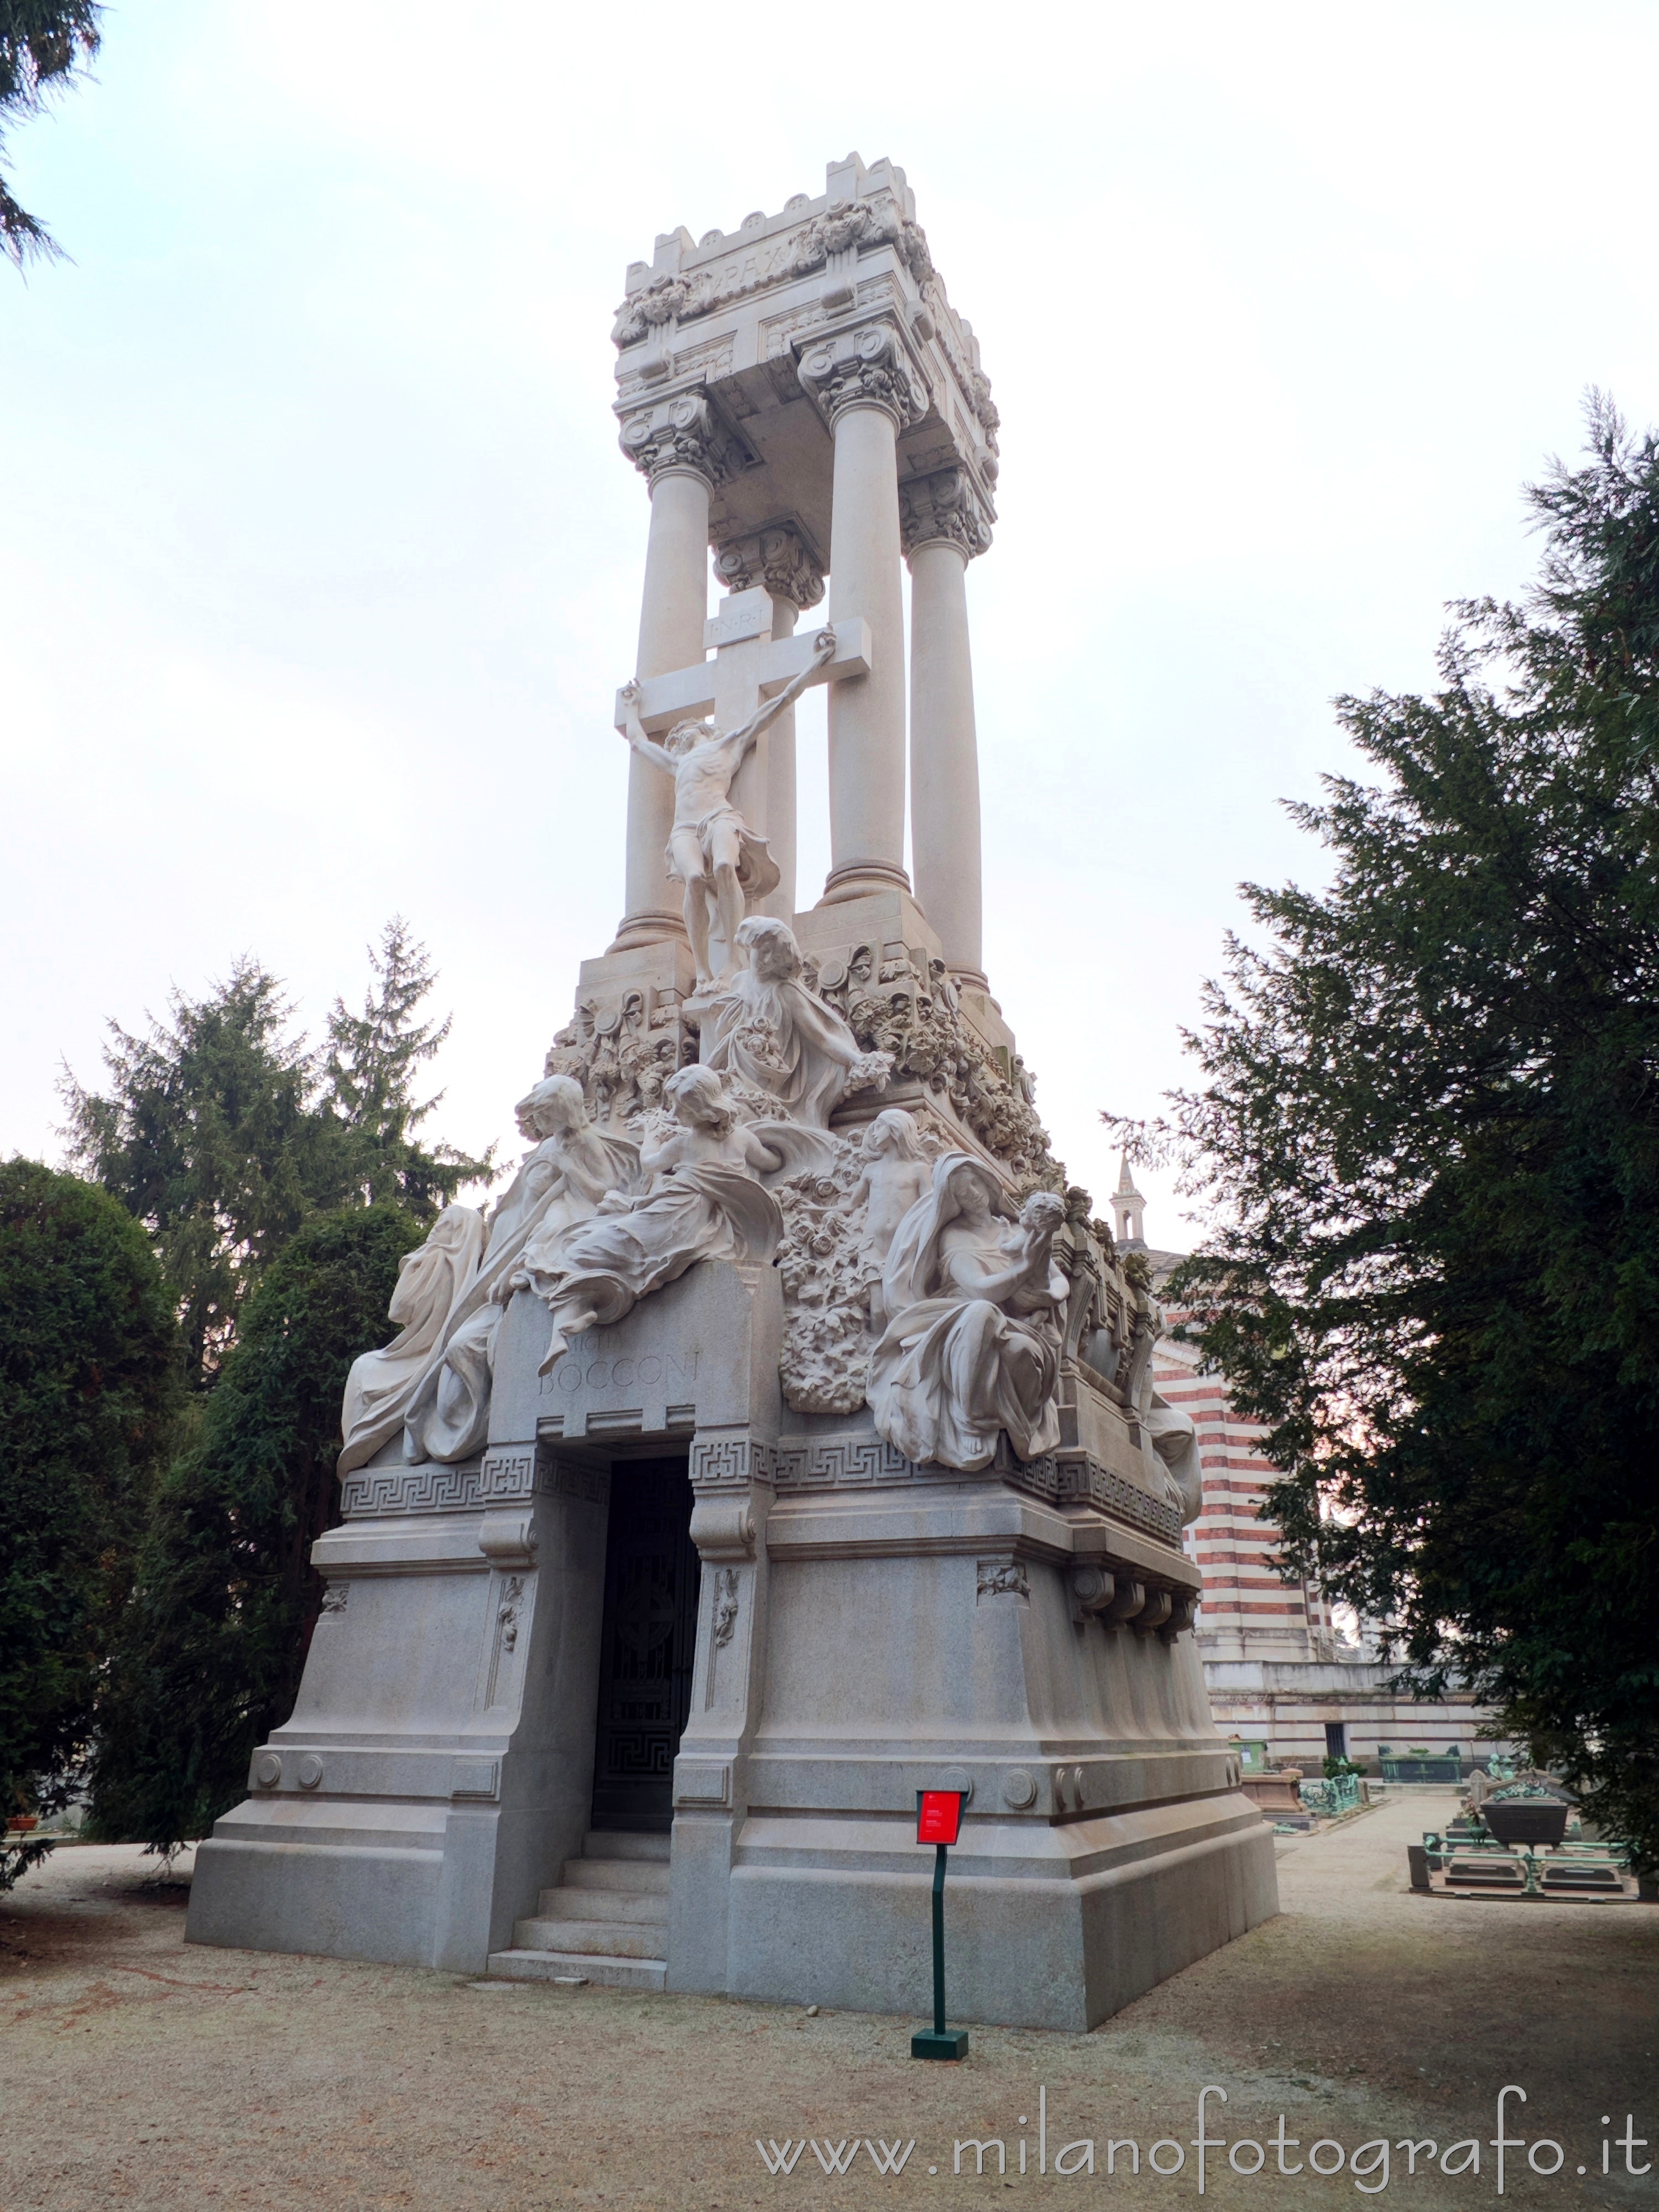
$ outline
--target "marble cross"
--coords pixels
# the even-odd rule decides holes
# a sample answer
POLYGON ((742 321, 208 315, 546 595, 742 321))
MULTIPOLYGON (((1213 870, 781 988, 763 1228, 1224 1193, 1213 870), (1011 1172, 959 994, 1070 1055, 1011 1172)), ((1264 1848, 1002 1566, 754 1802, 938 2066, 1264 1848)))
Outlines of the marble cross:
MULTIPOLYGON (((868 624, 860 618, 843 619, 832 626, 809 623, 799 635, 773 638, 774 600, 763 586, 721 598, 718 611, 704 625, 704 648, 714 647, 714 658, 679 670, 641 679, 640 720, 647 734, 659 736, 678 721, 711 714, 722 734, 741 726, 763 702, 809 668, 813 658, 815 640, 824 627, 834 627, 837 651, 812 677, 812 682, 831 682, 870 673, 872 647, 868 624)), ((619 693, 615 706, 616 727, 625 730, 627 714, 619 693)))

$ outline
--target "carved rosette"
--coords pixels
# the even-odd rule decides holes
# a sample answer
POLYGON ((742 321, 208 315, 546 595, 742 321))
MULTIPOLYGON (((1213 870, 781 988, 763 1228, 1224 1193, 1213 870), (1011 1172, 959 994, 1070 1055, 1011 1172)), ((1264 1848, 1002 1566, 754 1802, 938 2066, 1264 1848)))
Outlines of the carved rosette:
POLYGON ((903 553, 908 557, 925 544, 944 540, 958 547, 968 560, 988 550, 993 539, 990 524, 981 501, 965 471, 950 468, 927 477, 907 480, 899 486, 900 526, 903 553))
POLYGON ((896 331, 889 324, 878 322, 809 349, 799 363, 798 377, 831 427, 844 411, 858 406, 878 406, 889 413, 901 431, 921 420, 927 411, 928 399, 908 369, 896 331))
POLYGON ((622 449, 651 481, 672 469, 689 469, 704 477, 712 489, 738 471, 748 457, 702 393, 686 392, 628 416, 619 434, 622 449))
POLYGON ((720 544, 716 552, 714 564, 726 590, 735 593, 763 585, 775 598, 787 599, 803 611, 818 604, 824 593, 824 576, 818 562, 793 528, 774 526, 720 544))

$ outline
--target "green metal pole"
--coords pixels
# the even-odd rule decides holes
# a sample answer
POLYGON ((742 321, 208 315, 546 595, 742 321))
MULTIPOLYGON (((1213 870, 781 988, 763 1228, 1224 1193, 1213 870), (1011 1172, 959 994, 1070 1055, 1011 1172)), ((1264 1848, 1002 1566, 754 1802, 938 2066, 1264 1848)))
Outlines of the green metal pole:
POLYGON ((932 1914, 933 1956, 934 2033, 942 2039, 945 2033, 945 1965, 943 1900, 948 1847, 942 1844, 936 1846, 936 1863, 933 1886, 932 1914))

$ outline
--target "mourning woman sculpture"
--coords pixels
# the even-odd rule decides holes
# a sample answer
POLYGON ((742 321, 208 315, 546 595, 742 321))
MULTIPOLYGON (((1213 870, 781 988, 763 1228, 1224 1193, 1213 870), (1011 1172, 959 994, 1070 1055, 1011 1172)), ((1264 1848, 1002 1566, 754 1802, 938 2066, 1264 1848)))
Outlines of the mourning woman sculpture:
POLYGON ((566 1352, 568 1340, 594 1326, 617 1323, 644 1297, 677 1279, 700 1259, 769 1262, 784 1233, 778 1204, 757 1179, 757 1171, 778 1171, 785 1157, 752 1127, 740 1123, 715 1072, 697 1066, 678 1071, 663 1087, 678 1126, 665 1139, 643 1145, 640 1160, 649 1181, 631 1200, 612 1195, 588 1218, 567 1230, 539 1235, 526 1253, 514 1282, 534 1290, 551 1308, 553 1328, 541 1371, 546 1374, 566 1352))
POLYGON ((580 1086, 568 1076, 556 1075, 540 1080, 515 1109, 522 1133, 539 1139, 489 1219, 489 1241, 477 1273, 448 1316, 439 1346, 411 1398, 406 1421, 406 1455, 411 1460, 461 1460, 481 1449, 486 1439, 495 1342, 510 1282, 532 1237, 557 1234, 592 1216, 606 1194, 630 1185, 638 1175, 638 1152, 631 1142, 596 1131, 588 1121, 580 1086))
POLYGON ((1038 1192, 1027 1200, 1016 1221, 994 1175, 972 1156, 957 1151, 943 1156, 933 1170, 931 1190, 901 1221, 888 1254, 882 1286, 888 1325, 872 1357, 867 1395, 878 1431, 908 1459, 972 1471, 989 1464, 1003 1430, 1020 1458, 1030 1460, 1055 1449, 1060 1436, 1056 1395, 1060 1336, 1056 1318, 1070 1287, 1052 1259, 1053 1240, 1064 1218, 1063 1205, 1052 1193, 1038 1192))
POLYGON ((800 981, 802 957, 792 931, 781 920, 756 915, 739 924, 735 945, 746 963, 711 1006, 701 1029, 702 1063, 772 1096, 783 1115, 810 1127, 828 1128, 830 1114, 848 1089, 886 1083, 892 1055, 862 1053, 850 1027, 837 1012, 812 995, 800 981))
POLYGON ((482 1213, 463 1205, 446 1206, 422 1245, 402 1256, 388 1317, 401 1326, 400 1334, 384 1349, 365 1353, 354 1362, 348 1378, 342 1415, 344 1445, 337 1467, 342 1477, 368 1461, 402 1429, 412 1397, 442 1341, 447 1324, 476 1275, 488 1236, 482 1213))

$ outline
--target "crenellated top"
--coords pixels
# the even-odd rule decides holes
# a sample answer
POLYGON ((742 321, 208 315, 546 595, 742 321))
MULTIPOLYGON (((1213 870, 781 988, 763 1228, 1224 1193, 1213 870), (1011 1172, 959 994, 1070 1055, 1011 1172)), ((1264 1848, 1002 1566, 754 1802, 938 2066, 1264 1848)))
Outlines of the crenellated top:
POLYGON ((820 566, 828 556, 831 422, 849 401, 885 405, 898 422, 900 483, 956 471, 988 537, 999 465, 998 416, 971 326, 951 307, 902 170, 884 158, 867 167, 856 154, 828 166, 823 196, 794 195, 777 214, 753 211, 732 232, 709 230, 696 242, 684 227, 659 234, 652 262, 632 264, 611 336, 618 348, 617 407, 624 450, 653 477, 676 444, 675 465, 698 465, 683 438, 665 441, 665 404, 694 395, 712 410, 708 435, 698 434, 716 498, 710 529, 720 544, 787 520, 820 566))

